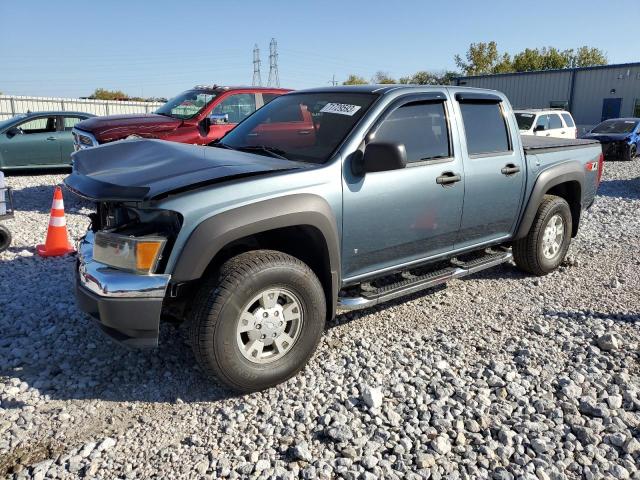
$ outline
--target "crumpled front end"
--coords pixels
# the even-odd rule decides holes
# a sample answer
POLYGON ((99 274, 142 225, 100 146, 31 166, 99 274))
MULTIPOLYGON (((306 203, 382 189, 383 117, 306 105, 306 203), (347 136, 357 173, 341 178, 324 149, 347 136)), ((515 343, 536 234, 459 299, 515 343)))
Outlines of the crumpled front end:
POLYGON ((79 308, 94 317, 103 331, 118 342, 134 347, 157 347, 158 341, 160 320, 163 302, 170 279, 169 274, 154 274, 144 275, 120 270, 96 261, 93 257, 95 238, 94 232, 89 231, 79 244, 76 271, 76 297, 79 308))

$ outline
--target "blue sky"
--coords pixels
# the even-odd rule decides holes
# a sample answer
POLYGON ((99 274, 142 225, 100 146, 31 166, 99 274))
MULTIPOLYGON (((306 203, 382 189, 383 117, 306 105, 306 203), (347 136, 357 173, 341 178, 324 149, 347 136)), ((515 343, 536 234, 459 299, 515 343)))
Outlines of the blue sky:
POLYGON ((334 74, 340 82, 351 72, 369 78, 380 69, 397 78, 424 69, 454 69, 454 53, 463 54, 471 42, 496 40, 501 51, 516 52, 527 47, 554 46, 561 49, 578 47, 585 44, 603 49, 608 55, 610 63, 640 61, 637 37, 638 0, 619 0, 614 2, 576 1, 498 1, 484 2, 460 0, 455 2, 348 0, 303 1, 265 0, 258 2, 182 0, 178 1, 66 0, 62 1, 42 0, 16 1, 0 0, 0 90, 6 94, 77 97, 89 95, 96 87, 122 90, 131 95, 169 96, 199 83, 250 84, 252 79, 252 49, 256 42, 261 50, 263 83, 268 79, 268 46, 272 36, 278 40, 280 85, 295 88, 327 85, 334 74))

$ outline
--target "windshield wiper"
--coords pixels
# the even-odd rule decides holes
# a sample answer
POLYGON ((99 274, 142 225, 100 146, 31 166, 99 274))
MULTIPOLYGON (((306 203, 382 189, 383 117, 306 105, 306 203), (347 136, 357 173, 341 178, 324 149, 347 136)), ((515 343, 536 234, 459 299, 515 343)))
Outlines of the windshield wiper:
POLYGON ((167 113, 161 112, 157 112, 157 111, 153 113, 164 116, 171 118, 176 118, 171 115, 167 113))
POLYGON ((254 146, 250 145, 248 146, 234 147, 235 150, 251 152, 263 152, 267 154, 272 157, 281 159, 288 160, 285 155, 286 152, 280 149, 273 147, 262 145, 256 145, 254 146))

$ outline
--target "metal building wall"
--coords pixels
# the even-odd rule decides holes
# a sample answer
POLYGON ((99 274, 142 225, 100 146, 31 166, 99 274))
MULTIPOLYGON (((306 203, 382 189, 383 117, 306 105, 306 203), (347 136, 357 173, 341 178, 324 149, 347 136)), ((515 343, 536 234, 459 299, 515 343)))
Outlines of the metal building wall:
POLYGON ((572 113, 578 124, 586 124, 595 125, 601 121, 604 98, 622 98, 620 117, 628 117, 633 116, 634 104, 636 99, 640 99, 640 65, 630 65, 603 69, 577 70, 574 89, 574 99, 572 113))
POLYGON ((552 71, 465 77, 456 80, 459 85, 499 90, 505 93, 515 108, 549 108, 552 101, 571 102, 571 110, 578 126, 584 129, 599 123, 602 118, 603 101, 608 98, 622 98, 620 117, 633 116, 635 102, 640 100, 640 63, 634 63, 591 68, 559 70, 552 71), (571 97, 572 76, 575 76, 573 83, 573 97, 571 97))
POLYGON ((569 96, 571 80, 571 71, 560 71, 525 74, 508 74, 488 76, 460 78, 460 85, 473 87, 494 89, 505 93, 514 108, 548 108, 550 101, 569 101, 569 96))

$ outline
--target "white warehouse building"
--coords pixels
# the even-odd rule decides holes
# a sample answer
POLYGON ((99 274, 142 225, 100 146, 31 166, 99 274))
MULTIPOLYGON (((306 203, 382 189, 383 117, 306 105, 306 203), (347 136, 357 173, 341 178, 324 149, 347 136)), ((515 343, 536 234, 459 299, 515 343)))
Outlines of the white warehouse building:
POLYGON ((582 129, 595 125, 608 118, 627 117, 640 117, 640 62, 632 63, 553 70, 459 77, 453 82, 458 85, 499 90, 506 94, 515 109, 538 108, 562 108, 571 112, 578 126, 582 129))

